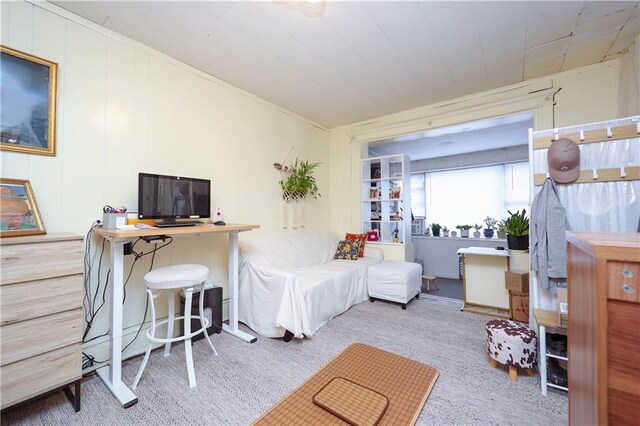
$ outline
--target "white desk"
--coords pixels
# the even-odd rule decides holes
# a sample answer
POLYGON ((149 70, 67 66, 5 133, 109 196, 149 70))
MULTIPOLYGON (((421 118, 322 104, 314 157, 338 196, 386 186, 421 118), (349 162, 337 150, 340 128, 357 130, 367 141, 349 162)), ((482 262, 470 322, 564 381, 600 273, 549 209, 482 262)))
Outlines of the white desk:
POLYGON ((463 256, 463 276, 464 304, 463 311, 478 312, 474 307, 496 309, 495 315, 510 318, 509 293, 505 286, 504 272, 509 270, 509 262, 510 252, 506 250, 497 250, 493 248, 479 247, 471 247, 458 250, 458 254, 463 256))
POLYGON ((123 318, 124 264, 124 245, 134 241, 139 237, 163 235, 172 236, 204 236, 223 233, 228 234, 229 312, 229 324, 223 324, 223 330, 247 342, 252 343, 256 341, 256 337, 238 330, 238 232, 249 231, 260 227, 259 225, 229 224, 225 226, 204 225, 188 226, 190 227, 160 228, 126 230, 107 230, 100 228, 94 229, 93 233, 107 239, 110 243, 110 259, 111 273, 109 286, 111 310, 111 323, 109 335, 110 347, 110 360, 109 364, 96 370, 98 375, 125 409, 137 403, 137 397, 121 379, 123 318))

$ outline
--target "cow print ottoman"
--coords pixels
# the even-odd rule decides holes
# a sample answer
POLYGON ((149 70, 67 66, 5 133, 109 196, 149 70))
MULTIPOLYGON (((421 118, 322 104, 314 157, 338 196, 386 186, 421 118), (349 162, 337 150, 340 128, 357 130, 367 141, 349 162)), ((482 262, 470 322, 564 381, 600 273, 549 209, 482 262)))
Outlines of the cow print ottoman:
POLYGON ((518 374, 518 368, 522 369, 529 377, 535 374, 534 368, 537 366, 537 340, 536 333, 528 327, 519 323, 512 321, 500 319, 490 320, 486 325, 487 341, 487 350, 491 358, 491 365, 495 368, 500 364, 508 366, 510 379, 516 382, 518 374))

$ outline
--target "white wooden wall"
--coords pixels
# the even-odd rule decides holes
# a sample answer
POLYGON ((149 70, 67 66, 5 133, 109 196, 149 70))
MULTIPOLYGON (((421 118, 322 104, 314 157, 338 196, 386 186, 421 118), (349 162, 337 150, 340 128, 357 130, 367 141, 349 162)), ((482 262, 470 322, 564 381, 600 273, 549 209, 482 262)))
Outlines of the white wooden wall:
MULTIPOLYGON (((281 233, 279 175, 271 164, 283 161, 292 145, 300 156, 322 164, 316 174, 323 198, 305 203, 305 217, 308 230, 329 230, 329 132, 310 122, 142 45, 48 4, 36 5, 24 2, 1 2, 1 44, 59 63, 57 135, 57 153, 55 157, 1 152, 1 177, 30 180, 48 232, 71 232, 85 234, 93 221, 102 218, 102 205, 125 205, 132 211, 137 210, 137 174, 141 171, 212 179, 212 209, 222 205, 227 222, 259 224, 262 229, 240 236, 244 238, 281 233)), ((155 265, 199 261, 212 270, 211 282, 227 287, 226 236, 178 239, 156 256, 155 265)), ((142 277, 150 266, 150 256, 139 261, 127 289, 125 309, 125 345, 138 329, 144 310, 144 286, 142 277)), ((106 356, 104 338, 84 348, 100 359, 106 356)), ((97 333, 108 329, 108 311, 103 309, 94 328, 97 333)), ((125 355, 139 352, 145 343, 142 337, 125 355)), ((102 282, 108 267, 108 253, 104 253, 102 282)), ((135 250, 148 250, 151 246, 139 242, 135 250)), ((98 282, 95 269, 91 283, 94 289, 98 282)), ((92 253, 96 269, 99 251, 92 253)), ((94 240, 93 245, 99 249, 102 240, 94 240)), ((124 268, 129 272, 130 256, 124 268)))

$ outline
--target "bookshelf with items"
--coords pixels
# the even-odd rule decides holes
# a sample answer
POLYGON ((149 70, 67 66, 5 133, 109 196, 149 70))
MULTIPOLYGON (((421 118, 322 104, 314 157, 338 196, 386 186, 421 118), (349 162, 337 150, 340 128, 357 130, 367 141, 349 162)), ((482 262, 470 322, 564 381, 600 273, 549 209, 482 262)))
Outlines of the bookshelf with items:
POLYGON ((377 241, 368 241, 374 243, 401 245, 410 244, 410 191, 409 158, 406 154, 385 156, 362 159, 362 233, 377 232, 377 241))

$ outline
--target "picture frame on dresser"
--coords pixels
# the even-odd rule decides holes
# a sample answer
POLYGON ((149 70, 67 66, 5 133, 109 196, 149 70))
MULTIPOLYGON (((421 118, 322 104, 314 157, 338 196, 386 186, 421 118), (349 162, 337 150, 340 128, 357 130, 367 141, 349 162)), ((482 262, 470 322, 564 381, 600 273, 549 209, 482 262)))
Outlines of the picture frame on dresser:
POLYGON ((46 234, 46 230, 29 180, 5 178, 0 178, 0 238, 46 234))
POLYGON ((0 123, 0 150, 52 156, 56 155, 56 112, 57 90, 57 63, 13 49, 9 47, 0 45, 0 90, 1 108, 3 112, 2 119, 0 123))

